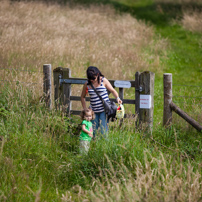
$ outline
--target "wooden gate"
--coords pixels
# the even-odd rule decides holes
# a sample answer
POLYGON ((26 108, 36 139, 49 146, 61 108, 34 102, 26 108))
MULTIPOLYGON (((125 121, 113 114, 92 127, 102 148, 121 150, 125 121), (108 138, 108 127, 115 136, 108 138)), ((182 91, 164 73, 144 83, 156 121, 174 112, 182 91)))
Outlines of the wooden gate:
MULTIPOLYGON (((146 71, 141 73, 136 71, 135 76, 135 80, 126 81, 114 80, 109 80, 109 81, 113 87, 119 87, 119 96, 121 100, 122 100, 124 104, 128 104, 135 105, 135 114, 138 118, 138 123, 142 125, 146 125, 145 124, 151 128, 153 124, 154 92, 154 78, 155 74, 148 71, 146 71), (129 87, 135 88, 135 92, 134 97, 136 99, 124 99, 124 89, 129 87)), ((88 80, 85 78, 71 78, 71 70, 68 68, 57 67, 57 68, 53 70, 54 80, 54 92, 55 105, 58 110, 61 106, 65 106, 66 112, 68 116, 72 115, 79 115, 81 111, 75 110, 72 109, 72 101, 79 101, 81 100, 80 96, 73 96, 71 92, 71 85, 74 84, 82 85, 88 80)), ((86 97, 86 101, 90 101, 90 97, 86 97)), ((116 102, 116 99, 109 98, 110 100, 116 102)), ((124 116, 127 117, 127 114, 124 116)))

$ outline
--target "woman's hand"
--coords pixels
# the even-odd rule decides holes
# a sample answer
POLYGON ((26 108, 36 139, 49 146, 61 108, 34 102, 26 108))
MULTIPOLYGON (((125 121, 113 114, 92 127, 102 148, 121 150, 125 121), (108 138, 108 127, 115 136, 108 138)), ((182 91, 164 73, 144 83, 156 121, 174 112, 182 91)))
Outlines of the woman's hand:
POLYGON ((116 99, 118 103, 118 104, 122 104, 122 100, 118 97, 118 93, 117 92, 112 86, 110 82, 105 78, 104 77, 103 82, 105 87, 113 94, 116 99))
POLYGON ((122 100, 118 97, 116 99, 118 104, 122 104, 122 100))

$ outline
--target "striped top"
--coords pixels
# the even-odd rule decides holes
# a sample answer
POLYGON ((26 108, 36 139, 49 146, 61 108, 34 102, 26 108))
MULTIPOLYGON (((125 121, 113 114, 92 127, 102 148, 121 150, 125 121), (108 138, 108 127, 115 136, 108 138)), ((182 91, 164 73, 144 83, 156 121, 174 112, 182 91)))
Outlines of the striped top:
MULTIPOLYGON (((103 104, 102 102, 94 90, 89 88, 90 87, 92 86, 87 86, 88 88, 88 92, 90 96, 90 104, 92 108, 92 110, 96 113, 103 112, 104 110, 103 104)), ((99 87, 95 88, 98 93, 103 99, 104 100, 110 102, 108 95, 108 94, 107 90, 103 84, 103 79, 102 77, 101 84, 99 87)))

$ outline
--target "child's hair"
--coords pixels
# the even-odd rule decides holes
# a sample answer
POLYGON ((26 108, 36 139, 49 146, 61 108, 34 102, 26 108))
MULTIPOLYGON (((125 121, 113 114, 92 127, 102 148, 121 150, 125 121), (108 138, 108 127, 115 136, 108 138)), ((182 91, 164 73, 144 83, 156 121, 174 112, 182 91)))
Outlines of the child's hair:
POLYGON ((104 76, 97 67, 93 66, 89 66, 86 72, 87 74, 88 81, 88 85, 90 85, 91 81, 90 83, 90 80, 94 80, 96 76, 98 76, 97 81, 98 79, 98 83, 100 83, 100 76, 103 76, 104 78, 104 76))
POLYGON ((82 120, 84 120, 85 114, 91 112, 92 116, 92 119, 96 118, 95 117, 94 111, 93 110, 89 108, 90 109, 82 110, 80 116, 82 120))

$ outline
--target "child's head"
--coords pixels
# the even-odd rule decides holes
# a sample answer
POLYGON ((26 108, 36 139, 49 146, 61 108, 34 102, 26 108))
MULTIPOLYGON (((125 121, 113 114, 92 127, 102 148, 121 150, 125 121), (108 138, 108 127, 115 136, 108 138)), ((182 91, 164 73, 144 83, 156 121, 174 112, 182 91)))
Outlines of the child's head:
POLYGON ((95 118, 95 117, 94 113, 92 109, 85 109, 87 110, 82 110, 81 115, 82 120, 85 120, 90 121, 95 118))

